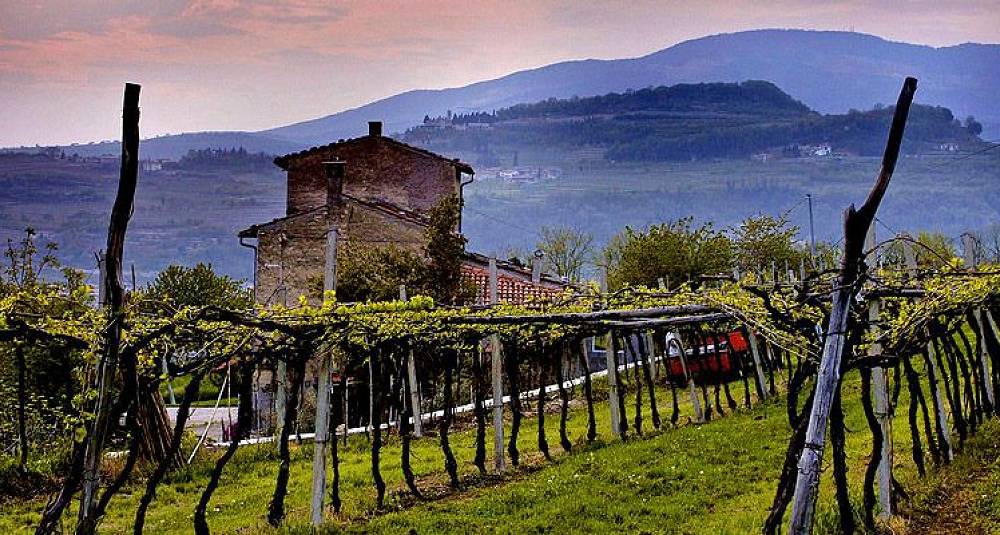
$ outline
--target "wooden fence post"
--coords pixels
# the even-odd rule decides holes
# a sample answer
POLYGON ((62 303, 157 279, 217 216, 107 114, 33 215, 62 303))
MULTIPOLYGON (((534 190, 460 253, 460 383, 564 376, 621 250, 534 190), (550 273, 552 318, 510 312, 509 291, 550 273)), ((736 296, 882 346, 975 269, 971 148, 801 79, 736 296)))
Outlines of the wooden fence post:
MULTIPOLYGON (((323 521, 323 501, 325 492, 326 462, 326 448, 330 419, 330 388, 329 384, 331 368, 330 363, 332 356, 328 351, 320 356, 320 364, 318 373, 316 407, 314 434, 314 455, 312 473, 311 524, 318 527, 323 521)), ((324 292, 335 291, 336 286, 337 239, 338 235, 337 229, 330 229, 327 234, 325 261, 324 292)))
MULTIPOLYGON (((505 469, 503 410, 503 384, 502 380, 503 362, 499 335, 493 333, 490 337, 493 400, 494 440, 494 466, 497 473, 502 473, 505 469)), ((499 303, 498 292, 498 280, 497 263, 495 258, 490 258, 489 263, 489 299, 491 306, 499 303)), ((518 392, 511 392, 512 397, 518 392)))
MULTIPOLYGON (((990 406, 995 406, 995 395, 991 378, 992 377, 989 365, 989 358, 985 343, 979 346, 979 363, 981 370, 981 377, 983 377, 983 388, 990 406)), ((975 238, 971 235, 967 233, 962 235, 964 259, 966 268, 972 271, 976 271, 977 265, 975 254, 975 238)), ((977 308, 972 311, 980 333, 985 333, 982 310, 981 308, 977 308)))
POLYGON ((762 367, 761 360, 757 338, 751 329, 747 329, 750 348, 755 367, 757 380, 760 387, 761 398, 765 401, 768 397, 768 389, 762 367))
MULTIPOLYGON (((421 403, 416 370, 416 363, 411 349, 407 363, 407 380, 410 386, 410 398, 409 402, 411 406, 413 436, 418 438, 422 436, 422 421, 421 417, 422 413, 421 403)), ((405 285, 399 285, 399 297, 401 301, 407 301, 408 297, 405 285)))

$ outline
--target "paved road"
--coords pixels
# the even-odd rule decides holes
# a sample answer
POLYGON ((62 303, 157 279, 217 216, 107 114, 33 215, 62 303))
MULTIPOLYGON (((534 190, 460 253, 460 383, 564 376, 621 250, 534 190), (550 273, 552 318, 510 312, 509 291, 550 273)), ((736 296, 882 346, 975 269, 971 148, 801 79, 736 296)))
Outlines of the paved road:
MULTIPOLYGON (((208 435, 208 439, 215 441, 222 441, 222 425, 229 422, 231 418, 235 423, 237 406, 228 407, 220 405, 217 410, 213 419, 212 417, 213 407, 196 407, 192 409, 186 424, 186 428, 199 436, 203 433, 210 420, 213 420, 208 435)), ((177 407, 167 407, 167 412, 171 422, 175 423, 178 410, 177 407)))

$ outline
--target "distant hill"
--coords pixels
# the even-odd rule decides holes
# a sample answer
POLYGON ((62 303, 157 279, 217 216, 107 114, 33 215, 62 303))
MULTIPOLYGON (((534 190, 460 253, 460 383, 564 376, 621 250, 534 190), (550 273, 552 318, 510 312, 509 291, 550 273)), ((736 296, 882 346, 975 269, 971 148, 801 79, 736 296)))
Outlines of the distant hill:
MULTIPOLYGON (((424 124, 410 129, 402 136, 404 140, 443 153, 475 154, 473 162, 486 166, 496 165, 498 155, 528 149, 555 152, 599 149, 607 161, 683 161, 718 158, 745 158, 762 151, 798 157, 800 145, 819 145, 822 152, 867 156, 880 154, 894 108, 881 107, 865 112, 853 111, 846 114, 818 114, 771 83, 757 80, 740 83, 682 84, 585 98, 551 99, 531 104, 522 104, 495 111, 424 119, 424 124)), ((958 149, 977 149, 982 142, 977 136, 979 125, 971 121, 969 129, 960 123, 947 108, 916 105, 911 109, 904 145, 904 153, 933 153, 943 146, 958 149)))
MULTIPOLYGON (((303 144, 258 133, 244 132, 199 132, 157 137, 142 140, 140 147, 140 158, 145 159, 179 159, 192 150, 200 150, 208 148, 228 149, 241 147, 251 153, 281 154, 300 150, 303 144)), ((76 155, 82 157, 92 157, 106 155, 117 155, 121 153, 120 143, 116 141, 68 145, 59 148, 68 155, 76 155)))
POLYGON ((986 126, 987 136, 1000 136, 1000 112, 992 101, 1000 86, 1000 44, 968 44, 939 48, 888 41, 872 35, 848 32, 792 30, 759 30, 710 36, 687 41, 643 57, 627 59, 569 61, 514 73, 497 79, 449 89, 411 91, 322 118, 264 131, 268 135, 309 145, 361 134, 366 120, 382 119, 390 131, 400 131, 420 123, 426 113, 432 116, 490 110, 552 98, 584 97, 653 86, 703 82, 735 82, 754 79, 771 81, 813 109, 823 113, 844 113, 851 109, 869 109, 878 103, 889 104, 894 101, 904 76, 916 76, 920 81, 916 101, 949 107, 960 118, 972 114, 986 126))
MULTIPOLYGON (((277 154, 362 134, 368 120, 383 120, 387 132, 400 132, 421 123, 425 113, 432 116, 493 110, 551 98, 585 97, 654 86, 704 82, 770 81, 820 113, 844 113, 851 109, 870 109, 877 103, 890 104, 897 94, 903 77, 913 75, 920 80, 916 101, 949 107, 959 118, 973 115, 985 126, 984 138, 1000 139, 1000 111, 991 100, 1000 88, 1000 44, 967 44, 939 48, 888 41, 875 36, 850 32, 791 30, 757 30, 692 39, 640 58, 566 61, 460 87, 436 90, 413 90, 321 118, 257 132, 209 132, 157 138, 144 143, 143 149, 148 156, 178 158, 191 149, 243 147, 250 151, 277 154)), ((116 143, 77 146, 75 150, 117 153, 116 143)))

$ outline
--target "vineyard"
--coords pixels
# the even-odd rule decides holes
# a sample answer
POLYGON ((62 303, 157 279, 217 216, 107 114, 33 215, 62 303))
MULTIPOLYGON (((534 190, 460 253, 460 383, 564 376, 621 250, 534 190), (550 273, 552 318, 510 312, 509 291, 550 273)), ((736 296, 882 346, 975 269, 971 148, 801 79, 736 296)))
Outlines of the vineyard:
MULTIPOLYGON (((864 205, 847 211, 840 269, 802 268, 796 274, 725 273, 671 288, 580 286, 548 299, 518 305, 498 303, 494 263, 488 306, 450 306, 421 295, 389 302, 341 303, 336 298, 336 240, 329 241, 323 302, 249 309, 142 302, 126 294, 122 281, 122 253, 137 182, 138 86, 126 86, 122 176, 110 224, 99 308, 87 305, 87 286, 34 284, 11 287, 0 300, 0 344, 17 362, 16 421, 3 429, 5 451, 17 452, 25 479, 31 456, 65 443, 66 460, 56 466, 59 484, 34 522, 37 533, 96 533, 111 509, 127 501, 129 522, 115 512, 114 530, 156 531, 147 520, 195 454, 184 428, 203 385, 221 376, 239 404, 225 441, 214 444, 208 469, 186 471, 199 497, 190 509, 188 531, 210 533, 213 501, 236 457, 243 468, 252 449, 274 469, 266 508, 239 512, 278 527, 288 524, 289 510, 307 511, 312 526, 378 516, 451 497, 502 489, 518 474, 562 474, 578 457, 675 434, 693 440, 691 429, 725 429, 731 442, 740 442, 740 427, 765 426, 751 415, 781 403, 790 434, 764 526, 742 526, 749 531, 808 533, 815 529, 821 472, 832 472, 839 532, 871 531, 891 519, 908 494, 892 471, 907 456, 920 476, 953 462, 1000 413, 1000 329, 1000 269, 976 263, 974 243, 967 239, 965 259, 945 259, 933 270, 917 264, 914 240, 902 235, 879 242, 874 238, 873 219, 891 178, 917 81, 908 78, 900 96, 879 177, 864 205), (41 350, 75 364, 71 374, 78 387, 57 410, 28 393, 27 350, 41 350), (282 375, 275 437, 255 438, 254 387, 263 369, 282 375), (844 406, 859 400, 872 451, 848 457, 844 406), (170 377, 188 381, 171 425, 159 391, 170 377), (905 420, 910 451, 893 451, 893 426, 905 420), (365 378, 368 415, 355 415, 356 378, 365 378), (863 463, 860 502, 852 490, 850 462, 863 463), (596 339, 603 349, 603 369, 595 371, 586 347, 596 339), (894 262, 883 261, 890 250, 903 252, 894 262), (522 434, 535 435, 527 449, 522 434)), ((212 513, 215 531, 228 531, 225 515, 212 513)), ((36 269, 27 254, 21 258, 21 274, 36 269)), ((620 486, 637 484, 621 473, 620 486)))

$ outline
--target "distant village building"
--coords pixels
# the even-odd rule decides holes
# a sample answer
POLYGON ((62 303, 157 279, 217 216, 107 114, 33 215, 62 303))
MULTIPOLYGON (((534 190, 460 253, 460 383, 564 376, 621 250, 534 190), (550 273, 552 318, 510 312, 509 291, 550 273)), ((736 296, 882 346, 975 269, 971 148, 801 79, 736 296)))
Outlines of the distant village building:
MULTIPOLYGON (((429 210, 442 199, 453 194, 461 197, 463 187, 472 181, 474 170, 467 164, 382 136, 382 122, 370 122, 368 136, 349 139, 276 158, 275 163, 287 172, 286 216, 240 231, 240 240, 256 239, 255 270, 255 294, 259 303, 266 305, 294 305, 301 295, 315 302, 320 297, 328 232, 335 229, 339 243, 379 246, 391 244, 417 252, 422 251, 429 210)), ((531 270, 500 262, 498 266, 502 301, 518 301, 560 291, 564 286, 558 279, 532 274, 531 270)), ((463 261, 463 273, 478 286, 481 301, 488 284, 481 276, 489 260, 482 256, 469 253, 463 261)))

